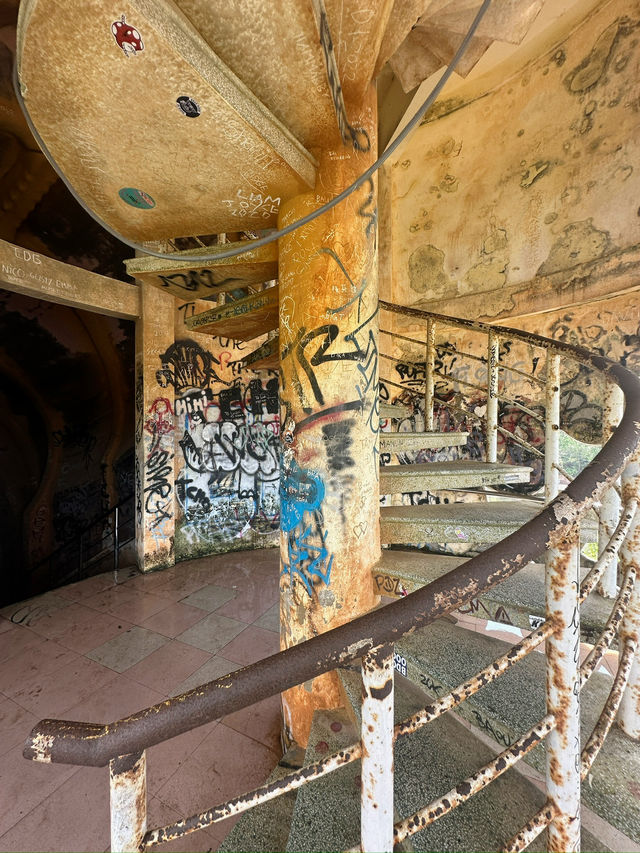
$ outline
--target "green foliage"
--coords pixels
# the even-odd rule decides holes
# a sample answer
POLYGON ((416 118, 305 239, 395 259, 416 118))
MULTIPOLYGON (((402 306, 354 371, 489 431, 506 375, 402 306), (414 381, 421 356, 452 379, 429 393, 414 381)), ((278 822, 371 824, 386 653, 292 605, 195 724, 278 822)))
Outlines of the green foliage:
POLYGON ((560 431, 559 440, 559 446, 560 466, 573 478, 577 476, 596 455, 600 447, 583 443, 573 438, 563 431, 560 431))

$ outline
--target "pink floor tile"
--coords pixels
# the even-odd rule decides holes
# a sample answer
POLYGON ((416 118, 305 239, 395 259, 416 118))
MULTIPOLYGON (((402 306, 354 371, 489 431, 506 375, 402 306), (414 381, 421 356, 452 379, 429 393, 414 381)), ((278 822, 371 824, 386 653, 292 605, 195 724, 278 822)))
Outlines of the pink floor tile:
POLYGON ((119 613, 118 608, 126 603, 133 603, 136 601, 138 594, 136 590, 128 588, 126 584, 114 586, 83 599, 83 604, 100 612, 104 612, 119 613))
POLYGON ((279 759, 279 755, 261 744, 220 723, 200 744, 196 752, 189 757, 157 793, 158 797, 184 816, 208 808, 263 784, 279 759))
POLYGON ((170 695, 174 688, 208 661, 211 657, 210 653, 190 645, 173 640, 150 654, 140 662, 126 670, 126 676, 166 695, 170 695))
POLYGON ((14 700, 29 711, 39 717, 57 717, 64 714, 66 710, 87 698, 96 690, 114 679, 115 673, 110 669, 83 657, 76 656, 75 660, 38 679, 28 687, 20 690, 13 695, 14 700))
MULTIPOLYGON (((5 755, 0 763, 0 837, 29 813, 75 773, 79 768, 64 765, 42 764, 24 759, 22 755, 22 746, 17 746, 5 755)), ((39 846, 32 849, 40 850, 39 846)), ((23 847, 24 851, 31 848, 23 847)), ((4 849, 0 842, 0 849, 4 849)))
POLYGON ((129 629, 87 653, 87 657, 117 672, 122 672, 141 661, 169 641, 166 637, 139 626, 135 625, 129 629))
POLYGON ((57 643, 81 654, 85 654, 133 627, 131 623, 110 614, 98 612, 91 610, 92 618, 89 623, 83 622, 70 628, 67 632, 57 638, 57 643))
POLYGON ((162 702, 164 698, 163 694, 146 686, 134 681, 123 675, 116 675, 114 679, 102 687, 95 690, 91 695, 69 709, 65 713, 65 717, 72 720, 90 722, 101 724, 112 722, 129 716, 141 710, 162 702))
POLYGON ((136 593, 132 602, 124 602, 114 607, 111 612, 116 615, 138 625, 153 615, 163 610, 171 604, 171 599, 162 597, 154 593, 136 593))
POLYGON ((0 616, 0 634, 13 629, 14 625, 9 619, 0 616))
POLYGON ((0 691, 11 697, 19 691, 26 689, 38 684, 42 678, 79 658, 75 653, 51 640, 41 640, 38 645, 29 647, 20 654, 14 656, 0 665, 0 691))
POLYGON ((10 623, 10 629, 3 632, 2 641, 0 644, 0 663, 8 660, 13 657, 39 645, 43 642, 43 638, 28 628, 10 623))
POLYGON ((0 755, 4 754, 17 745, 23 744, 25 739, 37 721, 37 717, 10 699, 3 696, 0 700, 0 755))
POLYGON ((207 736, 211 734, 218 724, 218 721, 213 721, 155 746, 147 750, 147 782, 149 795, 155 795, 167 781, 192 754, 197 753, 198 747, 207 736))
POLYGON ((159 595, 172 600, 177 601, 187 596, 208 584, 209 580, 192 575, 183 568, 181 572, 177 570, 174 577, 167 579, 165 583, 161 585, 159 584, 155 591, 159 595))
POLYGON ((142 622, 142 626, 168 637, 174 638, 202 619, 207 613, 200 608, 177 602, 173 602, 165 608, 142 622))
POLYGON ((220 722, 232 729, 260 742, 276 753, 280 750, 280 736, 282 725, 282 716, 280 695, 276 695, 225 717, 220 722))
POLYGON ((216 613, 251 624, 259 618, 278 601, 278 591, 265 589, 264 585, 256 584, 245 590, 240 590, 235 598, 222 606, 217 608, 216 613))
POLYGON ((90 608, 74 602, 63 608, 45 612, 36 620, 30 622, 29 627, 36 633, 48 639, 57 639, 75 626, 85 625, 91 622, 96 615, 95 611, 90 608))
POLYGON ((210 660, 197 670, 188 678, 174 688, 171 695, 179 695, 216 679, 221 676, 241 668, 239 664, 229 661, 219 655, 214 655, 210 660))
POLYGON ((279 636, 273 632, 253 626, 249 626, 219 651, 220 655, 245 666, 269 656, 279 651, 279 636))
POLYGON ((109 806, 109 781, 107 768, 81 768, 64 782, 35 809, 29 813, 0 838, 0 848, 4 851, 77 851, 102 850, 109 841, 110 829, 109 806))
POLYGON ((113 574, 108 572, 59 588, 56 592, 61 596, 73 600, 78 600, 87 598, 109 588, 114 586, 113 574))

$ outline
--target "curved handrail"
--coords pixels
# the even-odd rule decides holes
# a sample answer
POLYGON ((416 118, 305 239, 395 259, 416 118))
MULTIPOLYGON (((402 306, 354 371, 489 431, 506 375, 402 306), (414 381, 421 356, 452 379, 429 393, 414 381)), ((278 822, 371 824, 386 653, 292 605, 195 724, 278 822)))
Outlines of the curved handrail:
POLYGON ((640 442, 640 379, 621 365, 588 350, 519 330, 439 315, 380 302, 381 308, 420 319, 431 319, 459 327, 508 336, 587 363, 619 386, 625 395, 625 410, 620 424, 609 441, 580 475, 533 519, 489 549, 422 588, 383 609, 371 612, 328 632, 123 719, 104 725, 58 720, 44 720, 37 724, 28 738, 23 753, 26 758, 41 761, 100 767, 119 756, 133 754, 353 661, 385 643, 394 642, 477 597, 533 560, 551 542, 561 542, 564 533, 569 533, 612 480, 616 478, 640 442))

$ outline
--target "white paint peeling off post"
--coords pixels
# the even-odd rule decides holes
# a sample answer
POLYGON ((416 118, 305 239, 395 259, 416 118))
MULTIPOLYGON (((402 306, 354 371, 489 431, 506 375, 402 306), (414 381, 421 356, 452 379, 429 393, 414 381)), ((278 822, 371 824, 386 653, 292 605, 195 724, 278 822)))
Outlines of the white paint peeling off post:
POLYGON ((362 659, 363 697, 362 703, 361 814, 361 851, 392 851, 394 842, 393 829, 393 788, 394 688, 393 647, 388 645, 377 648, 362 659))
POLYGON ((146 752, 136 755, 124 756, 110 762, 110 787, 111 849, 112 853, 133 853, 139 849, 147 827, 146 752))

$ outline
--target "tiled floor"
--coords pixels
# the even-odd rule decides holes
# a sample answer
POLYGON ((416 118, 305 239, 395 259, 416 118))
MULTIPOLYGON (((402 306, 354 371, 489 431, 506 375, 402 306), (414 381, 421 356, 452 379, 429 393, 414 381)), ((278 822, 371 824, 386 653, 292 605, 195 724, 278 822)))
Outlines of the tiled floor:
MULTIPOLYGON (((45 716, 106 723, 178 694, 274 653, 278 648, 278 551, 265 550, 202 558, 147 576, 122 571, 116 586, 111 574, 101 575, 0 611, 0 851, 100 851, 109 849, 108 769, 35 764, 22 758, 23 741, 37 721, 45 716)), ((280 756, 280 708, 277 696, 159 745, 148 750, 148 826, 159 826, 205 809, 264 782, 280 756)), ((233 819, 158 848, 167 851, 216 851, 233 824, 233 819)), ((638 850, 636 846, 587 810, 582 810, 586 825, 602 838, 611 838, 611 849, 638 850)), ((519 630, 462 616, 457 621, 472 631, 485 631, 513 643, 523 634, 519 630)), ((539 784, 539 773, 525 765, 524 772, 539 784)), ((612 652, 603 663, 612 672, 616 657, 612 652)))
MULTIPOLYGON (((38 719, 52 717, 101 723, 115 720, 278 651, 278 551, 264 550, 199 559, 146 577, 121 571, 117 587, 109 573, 0 610, 0 851, 100 851, 109 849, 108 769, 34 764, 21 757, 25 738, 38 719)), ((262 783, 280 758, 280 701, 274 697, 148 750, 149 826, 157 826, 209 807, 262 783)), ((215 851, 234 823, 228 821, 156 849, 168 851, 215 851)))

